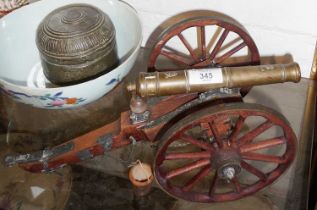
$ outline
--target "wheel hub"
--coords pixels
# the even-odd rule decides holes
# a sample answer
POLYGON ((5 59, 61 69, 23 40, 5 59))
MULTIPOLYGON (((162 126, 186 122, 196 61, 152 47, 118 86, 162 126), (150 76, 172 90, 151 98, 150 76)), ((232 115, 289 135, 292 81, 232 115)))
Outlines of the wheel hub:
POLYGON ((240 154, 235 150, 230 148, 228 149, 222 149, 218 150, 214 156, 213 155, 211 161, 212 165, 211 167, 212 167, 217 170, 217 175, 219 178, 226 179, 232 179, 241 172, 241 168, 240 164, 241 158, 240 154))

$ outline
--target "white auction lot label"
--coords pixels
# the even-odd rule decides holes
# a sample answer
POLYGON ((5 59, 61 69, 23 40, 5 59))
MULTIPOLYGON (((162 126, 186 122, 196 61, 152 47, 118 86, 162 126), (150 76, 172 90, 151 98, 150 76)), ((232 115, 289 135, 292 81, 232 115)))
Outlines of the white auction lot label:
POLYGON ((187 72, 189 84, 209 84, 222 83, 223 81, 222 69, 220 68, 214 68, 210 69, 205 69, 187 70, 187 72))

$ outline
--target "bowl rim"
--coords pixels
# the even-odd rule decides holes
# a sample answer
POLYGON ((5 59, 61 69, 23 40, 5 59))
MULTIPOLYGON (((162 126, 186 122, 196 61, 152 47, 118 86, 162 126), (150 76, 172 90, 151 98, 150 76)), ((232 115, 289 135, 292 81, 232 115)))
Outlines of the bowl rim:
MULTIPOLYGON (((64 91, 68 90, 73 89, 80 86, 86 85, 107 76, 109 74, 116 70, 119 66, 126 64, 131 58, 132 60, 133 55, 138 52, 142 42, 142 23, 137 11, 129 4, 123 1, 119 0, 106 0, 104 1, 111 2, 115 2, 125 7, 129 10, 135 14, 136 19, 139 26, 137 36, 139 39, 135 46, 129 50, 127 55, 125 55, 121 56, 126 58, 121 62, 119 64, 116 68, 109 72, 93 79, 80 83, 72 85, 55 87, 35 87, 37 88, 20 85, 15 84, 8 81, 0 77, 0 89, 4 87, 1 83, 3 83, 9 87, 13 87, 22 91, 22 92, 27 91, 33 92, 34 93, 39 92, 37 93, 48 91, 46 92, 55 91, 59 91, 63 90, 64 91)), ((18 11, 22 12, 22 10, 26 9, 32 6, 32 4, 37 4, 44 3, 44 1, 38 1, 18 9, 1 18, 0 22, 5 21, 7 15, 8 16, 14 15, 15 12, 18 11)))

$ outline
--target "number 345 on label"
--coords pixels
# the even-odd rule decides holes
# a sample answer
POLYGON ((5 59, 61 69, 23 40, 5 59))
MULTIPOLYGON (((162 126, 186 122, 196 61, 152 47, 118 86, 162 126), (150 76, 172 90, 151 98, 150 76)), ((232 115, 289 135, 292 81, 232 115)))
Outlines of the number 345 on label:
POLYGON ((209 84, 222 83, 223 81, 222 69, 220 68, 214 68, 212 69, 203 69, 191 70, 187 70, 187 73, 189 84, 209 84))

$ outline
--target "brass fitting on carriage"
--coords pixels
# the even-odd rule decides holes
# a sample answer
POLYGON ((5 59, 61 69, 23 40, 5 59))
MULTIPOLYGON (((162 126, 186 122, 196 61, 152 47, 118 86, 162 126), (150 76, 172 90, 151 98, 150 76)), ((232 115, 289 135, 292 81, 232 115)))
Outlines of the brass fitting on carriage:
POLYGON ((148 120, 150 115, 150 111, 148 111, 148 107, 147 103, 144 98, 141 97, 134 92, 132 92, 132 96, 130 102, 130 111, 131 109, 130 115, 130 119, 132 124, 134 124, 147 121, 148 120))
POLYGON ((134 83, 128 84, 127 89, 132 92, 136 92, 138 96, 145 97, 162 96, 207 91, 211 89, 224 88, 237 88, 287 82, 299 82, 301 77, 300 66, 296 63, 289 64, 280 64, 253 66, 233 67, 215 68, 195 69, 176 71, 157 72, 149 73, 141 72, 136 82, 134 83))

